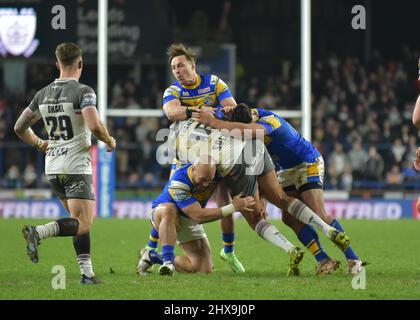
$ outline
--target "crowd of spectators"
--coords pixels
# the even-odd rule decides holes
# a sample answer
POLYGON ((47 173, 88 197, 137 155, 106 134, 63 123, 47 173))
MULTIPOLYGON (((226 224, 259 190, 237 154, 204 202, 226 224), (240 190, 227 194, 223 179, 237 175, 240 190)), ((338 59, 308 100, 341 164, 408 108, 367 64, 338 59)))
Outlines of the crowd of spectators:
MULTIPOLYGON (((419 54, 405 47, 398 61, 383 58, 376 51, 368 64, 355 57, 338 58, 332 55, 326 59, 315 62, 313 67, 312 126, 312 140, 323 156, 326 164, 325 181, 326 188, 349 190, 353 188, 418 188, 418 175, 411 166, 420 138, 419 131, 410 123, 418 89, 416 64, 419 54)), ((288 109, 287 106, 298 109, 300 98, 300 71, 290 66, 282 74, 264 78, 255 77, 238 85, 238 100, 273 109, 288 109)), ((298 130, 301 123, 292 120, 298 130)))
MULTIPOLYGON (((324 186, 328 189, 382 189, 420 188, 418 174, 411 168, 420 137, 419 132, 411 123, 411 116, 417 94, 416 87, 416 61, 419 55, 405 47, 398 61, 383 58, 376 52, 368 64, 355 57, 339 58, 332 55, 313 64, 312 131, 312 141, 324 157, 326 166, 324 186)), ((168 128, 170 124, 166 118, 134 118, 117 117, 108 119, 110 130, 119 143, 116 154, 117 186, 121 188, 149 188, 160 187, 167 182, 170 165, 161 165, 156 160, 156 152, 162 142, 156 142, 156 135, 159 129, 168 128)), ((33 66, 28 69, 28 92, 0 92, 0 166, 1 174, 0 187, 7 188, 23 187, 27 188, 44 186, 42 157, 33 150, 21 145, 13 131, 13 125, 20 112, 29 102, 36 90, 49 82, 52 70, 33 66)), ((250 105, 279 110, 300 109, 300 71, 292 64, 285 63, 281 73, 265 77, 247 75, 237 80, 236 100, 250 105)), ((109 102, 111 108, 144 109, 161 108, 164 88, 165 68, 148 67, 138 78, 134 68, 110 78, 109 102)), ((292 119, 291 123, 300 131, 300 119, 292 119)))

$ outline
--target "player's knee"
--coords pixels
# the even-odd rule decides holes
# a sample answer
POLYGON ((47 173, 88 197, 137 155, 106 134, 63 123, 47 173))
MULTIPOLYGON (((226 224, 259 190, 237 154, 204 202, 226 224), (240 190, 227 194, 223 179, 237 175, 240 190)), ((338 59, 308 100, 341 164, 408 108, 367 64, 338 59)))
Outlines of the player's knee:
POLYGON ((91 223, 92 222, 88 221, 82 219, 79 219, 79 224, 78 233, 76 234, 80 235, 85 234, 89 232, 90 232, 91 227, 91 223))
POLYGON ((160 215, 162 220, 170 221, 172 222, 176 222, 178 217, 177 211, 175 207, 173 206, 164 206, 166 207, 162 210, 160 210, 160 215))

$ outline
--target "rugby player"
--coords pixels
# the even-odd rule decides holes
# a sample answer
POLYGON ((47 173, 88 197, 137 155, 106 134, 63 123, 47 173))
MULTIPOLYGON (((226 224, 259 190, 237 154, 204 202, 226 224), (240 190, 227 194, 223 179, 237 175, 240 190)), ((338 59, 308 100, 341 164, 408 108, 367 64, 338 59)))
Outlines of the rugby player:
POLYGON ((155 229, 159 231, 162 248, 162 256, 152 251, 148 253, 137 267, 137 273, 142 274, 154 263, 160 264, 159 275, 173 275, 175 269, 180 272, 194 272, 211 273, 213 266, 210 245, 204 230, 202 223, 214 221, 231 215, 236 211, 253 211, 247 207, 254 205, 255 201, 252 197, 241 198, 240 195, 236 196, 230 204, 221 208, 205 208, 207 202, 221 180, 221 176, 216 171, 216 167, 211 158, 205 155, 201 155, 194 164, 187 164, 177 169, 170 179, 162 193, 153 201, 152 208, 151 221, 155 229), (185 254, 175 257, 174 247, 176 240, 185 254))
MULTIPOLYGON (((420 95, 419 95, 416 102, 415 107, 413 111, 412 120, 413 124, 416 128, 420 129, 420 95)), ((420 146, 416 151, 416 159, 413 161, 413 165, 416 171, 420 172, 420 146)), ((420 212, 420 197, 419 197, 416 204, 416 209, 419 214, 420 212)), ((418 80, 420 81, 420 58, 418 64, 419 72, 419 76, 418 80)))
POLYGON ((90 252, 90 229, 93 221, 95 210, 95 197, 92 183, 91 148, 91 133, 99 140, 103 141, 107 146, 107 151, 110 152, 116 148, 116 140, 110 136, 106 127, 100 120, 96 108, 96 94, 92 88, 79 82, 83 68, 82 51, 80 47, 73 43, 63 43, 58 45, 55 52, 57 60, 56 65, 60 72, 60 77, 50 84, 37 92, 30 104, 23 112, 17 121, 14 128, 17 135, 25 142, 46 154, 45 163, 45 173, 54 193, 58 196, 70 216, 43 225, 33 226, 25 225, 22 230, 27 243, 27 252, 32 262, 39 263, 38 246, 42 239, 59 236, 72 236, 78 263, 80 267, 82 284, 95 284, 100 282, 94 275, 90 252), (44 141, 35 134, 31 128, 41 118, 49 135, 48 140, 44 141))
MULTIPOLYGON (((309 207, 328 224, 343 232, 345 232, 338 220, 328 215, 324 207, 323 184, 324 162, 321 155, 315 147, 301 136, 286 120, 272 112, 261 108, 251 109, 244 104, 240 104, 235 108, 230 108, 232 122, 223 121, 199 112, 194 114, 194 118, 204 124, 217 129, 248 131, 254 138, 258 131, 263 133, 264 141, 278 173, 278 179, 285 192, 290 196, 299 199, 309 207)), ((328 274, 339 268, 339 262, 330 258, 321 245, 316 231, 309 225, 298 220, 287 211, 283 211, 282 217, 285 224, 292 228, 300 240, 310 251, 319 263, 316 274, 328 274)), ((345 248, 341 246, 348 262, 348 274, 355 275, 361 272, 362 262, 352 248, 350 245, 345 248)))
MULTIPOLYGON (((215 112, 221 114, 220 107, 233 106, 237 104, 225 82, 215 75, 209 74, 198 74, 196 70, 197 55, 189 48, 180 43, 178 44, 173 44, 168 48, 167 53, 172 72, 176 80, 172 85, 165 90, 163 100, 163 109, 168 119, 173 122, 185 120, 191 117, 192 111, 199 108, 211 112, 215 112)), ((236 256, 234 250, 235 238, 233 217, 229 216, 221 219, 222 239, 225 245, 220 252, 220 257, 229 264, 233 272, 240 273, 245 272, 245 269, 236 256)), ((214 193, 214 199, 219 207, 227 205, 231 202, 227 188, 222 181, 214 193)), ((140 257, 144 254, 146 250, 156 250, 158 246, 159 234, 156 229, 152 228, 147 246, 140 250, 140 257)), ((171 175, 178 165, 177 159, 175 159, 172 168, 171 175)))
POLYGON ((320 229, 338 245, 344 248, 349 247, 349 239, 344 233, 327 224, 298 199, 294 199, 286 195, 277 181, 273 163, 262 141, 255 139, 246 140, 234 138, 220 131, 200 124, 195 119, 179 122, 172 129, 170 143, 176 150, 180 163, 194 162, 201 154, 209 154, 215 160, 218 171, 229 187, 232 198, 241 193, 245 196, 253 196, 255 200, 252 213, 248 212, 241 212, 250 226, 259 236, 288 253, 290 262, 288 275, 299 275, 298 265, 303 256, 301 249, 293 246, 290 242, 281 235, 277 228, 262 217, 259 201, 258 186, 268 200, 280 208, 289 212, 298 219, 320 229))

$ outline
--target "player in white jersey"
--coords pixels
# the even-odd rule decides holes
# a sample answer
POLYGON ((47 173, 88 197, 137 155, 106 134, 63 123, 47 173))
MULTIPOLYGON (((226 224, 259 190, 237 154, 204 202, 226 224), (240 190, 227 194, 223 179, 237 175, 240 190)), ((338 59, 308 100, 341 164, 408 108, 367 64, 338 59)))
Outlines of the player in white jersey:
MULTIPOLYGON (((167 52, 170 65, 175 81, 172 85, 165 90, 163 97, 163 109, 167 118, 173 122, 185 120, 190 118, 193 110, 199 109, 211 112, 220 112, 222 107, 237 105, 227 84, 216 75, 208 74, 199 74, 196 69, 197 55, 189 48, 180 43, 170 45, 167 52)), ((239 260, 235 253, 236 239, 234 228, 234 220, 232 216, 222 218, 220 222, 222 233, 222 240, 224 245, 219 254, 220 258, 228 263, 233 272, 237 273, 241 273, 245 272, 245 268, 239 260)), ((221 182, 215 191, 213 197, 217 205, 221 207, 229 204, 232 200, 229 195, 225 183, 221 182)), ((147 254, 149 250, 155 251, 158 247, 159 235, 156 229, 152 228, 147 246, 140 251, 140 256, 147 254)), ((170 178, 179 165, 175 157, 172 167, 170 178)))
POLYGON ((70 216, 44 225, 34 226, 24 226, 22 231, 27 243, 27 252, 32 262, 38 263, 38 246, 41 240, 49 237, 62 236, 73 236, 73 242, 82 277, 81 284, 95 284, 99 282, 93 271, 90 253, 90 229, 94 217, 95 205, 95 198, 92 181, 91 152, 91 131, 98 140, 105 142, 108 153, 115 149, 116 145, 115 139, 109 135, 107 128, 100 120, 96 108, 96 95, 92 88, 78 82, 83 68, 82 51, 75 43, 63 43, 58 45, 55 52, 57 60, 56 65, 60 72, 60 78, 37 92, 30 104, 23 112, 15 124, 15 132, 23 141, 36 147, 39 151, 46 153, 45 170, 48 180, 54 192, 60 199, 70 216), (41 117, 49 136, 45 142, 35 134, 31 128, 41 117))
POLYGON ((300 200, 289 197, 278 184, 273 162, 263 142, 259 139, 244 140, 235 138, 218 130, 200 124, 194 118, 173 125, 169 143, 174 148, 180 163, 195 163, 202 154, 209 154, 216 164, 217 169, 229 187, 231 196, 234 197, 241 193, 245 196, 253 196, 256 200, 252 212, 241 212, 251 228, 261 237, 289 254, 289 266, 288 275, 299 275, 298 265, 303 256, 301 249, 293 245, 281 234, 277 228, 262 217, 259 201, 258 187, 268 200, 283 210, 287 210, 297 219, 321 230, 336 244, 342 248, 348 247, 350 243, 348 236, 327 224, 300 200))

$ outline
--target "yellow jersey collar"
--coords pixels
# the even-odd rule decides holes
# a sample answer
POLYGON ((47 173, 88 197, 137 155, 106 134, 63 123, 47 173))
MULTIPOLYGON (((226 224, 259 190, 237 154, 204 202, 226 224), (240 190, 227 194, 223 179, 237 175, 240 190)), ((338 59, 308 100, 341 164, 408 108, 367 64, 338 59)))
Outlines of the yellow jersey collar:
POLYGON ((192 169, 192 165, 188 167, 187 171, 188 177, 191 183, 193 184, 192 174, 191 169, 192 169))
POLYGON ((189 86, 187 85, 183 85, 184 88, 189 89, 194 89, 198 87, 201 83, 201 77, 198 73, 196 79, 196 80, 194 84, 189 86))

